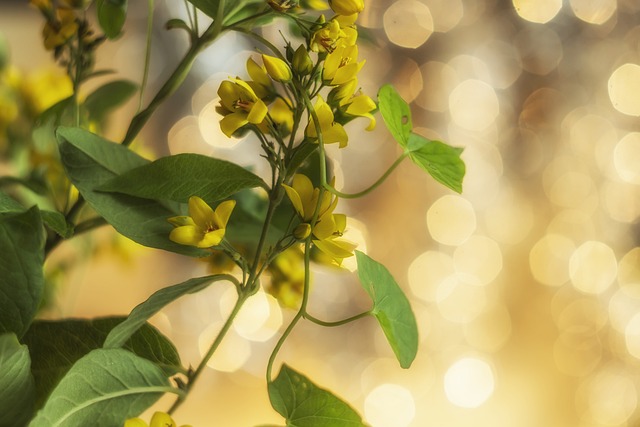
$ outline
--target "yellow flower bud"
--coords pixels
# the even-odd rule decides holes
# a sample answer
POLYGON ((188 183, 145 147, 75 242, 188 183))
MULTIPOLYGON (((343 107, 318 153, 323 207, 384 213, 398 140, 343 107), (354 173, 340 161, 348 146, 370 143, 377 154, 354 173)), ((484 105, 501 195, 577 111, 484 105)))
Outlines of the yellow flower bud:
POLYGON ((329 0, 329 4, 331 8, 336 14, 341 15, 351 15, 356 13, 360 13, 364 8, 364 0, 329 0))
POLYGON ((304 45, 300 45, 295 52, 293 58, 292 64, 295 72, 302 76, 307 75, 312 71, 313 67, 313 63, 304 45))
POLYGON ((308 238, 311 233, 311 229, 312 231, 310 224, 306 223, 300 223, 295 229, 293 233, 295 238, 302 240, 308 238))
POLYGON ((281 82, 289 82, 292 78, 292 72, 287 63, 280 59, 272 56, 264 55, 262 55, 263 62, 268 74, 275 80, 281 82))

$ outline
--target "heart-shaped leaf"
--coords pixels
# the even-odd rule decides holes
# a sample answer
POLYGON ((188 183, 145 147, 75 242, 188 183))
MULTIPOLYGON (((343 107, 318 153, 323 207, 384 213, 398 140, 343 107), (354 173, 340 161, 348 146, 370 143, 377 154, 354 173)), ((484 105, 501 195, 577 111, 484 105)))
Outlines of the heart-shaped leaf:
POLYGON ((418 333, 416 320, 407 298, 390 273, 383 265, 359 251, 356 251, 358 274, 362 286, 372 299, 374 303, 371 313, 377 318, 387 339, 395 354, 401 366, 406 369, 410 367, 417 353, 418 343, 418 333))
POLYGON ((329 391, 317 386, 306 377, 287 366, 283 365, 276 379, 268 384, 268 390, 271 403, 274 409, 286 419, 287 427, 366 427, 361 418, 353 408, 329 391))

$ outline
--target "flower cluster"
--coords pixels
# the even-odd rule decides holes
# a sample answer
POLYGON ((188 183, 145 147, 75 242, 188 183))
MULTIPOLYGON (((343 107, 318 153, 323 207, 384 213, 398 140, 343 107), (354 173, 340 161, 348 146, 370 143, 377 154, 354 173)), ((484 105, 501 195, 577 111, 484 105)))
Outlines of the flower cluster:
POLYGON ((327 191, 322 191, 318 188, 314 188, 312 182, 307 176, 298 173, 293 177, 292 186, 283 185, 288 196, 301 221, 294 231, 295 238, 304 239, 311 236, 313 244, 332 259, 336 264, 340 265, 343 259, 352 255, 356 245, 342 237, 346 227, 346 215, 333 213, 339 199, 334 197, 327 191))

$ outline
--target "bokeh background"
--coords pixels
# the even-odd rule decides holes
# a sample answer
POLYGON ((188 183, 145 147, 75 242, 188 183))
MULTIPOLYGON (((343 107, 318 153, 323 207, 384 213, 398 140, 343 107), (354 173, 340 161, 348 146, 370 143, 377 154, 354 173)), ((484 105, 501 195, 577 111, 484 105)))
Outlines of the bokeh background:
MULTIPOLYGON (((373 257, 387 265, 411 299, 419 323, 421 348, 410 371, 400 369, 373 318, 329 330, 303 322, 285 346, 279 358, 352 403, 373 427, 632 427, 640 425, 640 258, 638 219, 640 202, 640 1, 628 0, 368 0, 358 23, 375 43, 361 43, 361 57, 367 61, 359 79, 365 93, 374 97, 380 85, 391 81, 412 106, 414 123, 425 136, 465 148, 467 172, 461 196, 436 184, 411 162, 404 163, 379 190, 360 200, 340 203, 338 210, 350 215, 350 236, 373 257)), ((261 293, 246 308, 188 402, 176 413, 177 422, 203 426, 247 426, 280 421, 268 404, 263 370, 276 339, 294 313, 279 308, 274 298, 261 293)), ((74 267, 62 279, 48 317, 87 317, 127 313, 154 290, 206 272, 205 264, 121 242, 88 258, 80 241, 60 250, 59 259, 74 267)), ((216 88, 227 76, 244 75, 244 63, 254 44, 231 34, 209 49, 196 65, 190 79, 149 124, 137 144, 155 155, 184 152, 208 154, 265 170, 255 159, 255 140, 227 140, 217 128, 216 88)), ((185 364, 195 365, 233 303, 233 290, 221 285, 172 305, 153 321, 178 344, 185 364)), ((381 123, 373 133, 364 132, 364 122, 350 123, 350 144, 344 151, 332 150, 338 187, 355 192, 376 179, 400 152, 381 123)), ((41 17, 23 1, 0 2, 0 31, 10 43, 12 62, 27 75, 52 64, 39 39, 41 17)), ((367 298, 352 273, 315 269, 310 309, 317 318, 338 319, 368 308, 367 298)), ((124 37, 104 48, 98 66, 115 70, 119 76, 141 80, 147 2, 132 2, 124 37)), ((168 16, 184 14, 183 2, 158 0, 151 70, 151 87, 165 79, 185 48, 184 34, 161 29, 168 16)), ((134 105, 111 122, 110 135, 116 140, 123 135, 134 105)), ((279 41, 279 26, 264 31, 279 41)), ((106 228, 100 235, 113 239, 106 228)))

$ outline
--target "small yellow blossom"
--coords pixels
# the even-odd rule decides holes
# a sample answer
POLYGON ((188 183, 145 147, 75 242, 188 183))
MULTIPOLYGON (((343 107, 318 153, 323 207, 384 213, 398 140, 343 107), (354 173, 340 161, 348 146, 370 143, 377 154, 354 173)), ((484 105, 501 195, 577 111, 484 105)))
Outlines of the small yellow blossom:
POLYGON ((337 20, 333 19, 328 22, 323 23, 319 29, 313 33, 310 43, 311 50, 315 52, 332 52, 337 47, 340 40, 347 36, 345 32, 341 28, 340 24, 337 20))
MULTIPOLYGON (((166 413, 158 411, 154 413, 149 424, 140 418, 134 418, 126 420, 123 427, 178 427, 177 425, 170 415, 166 413)), ((189 425, 183 425, 180 427, 192 427, 189 425)))
POLYGON ((334 12, 339 15, 350 15, 359 13, 363 11, 364 7, 364 0, 329 0, 329 5, 334 12))
POLYGON ((350 99, 348 102, 344 104, 346 107, 344 111, 347 115, 369 118, 369 124, 366 128, 367 132, 374 129, 376 124, 376 118, 370 113, 376 110, 377 107, 374 101, 367 95, 359 94, 350 99))
POLYGON ((356 44, 357 39, 358 35, 357 28, 355 22, 358 16, 356 13, 352 15, 339 15, 335 16, 332 20, 338 22, 342 32, 344 36, 340 40, 340 45, 347 46, 352 46, 356 44))
MULTIPOLYGON (((319 204, 316 224, 311 230, 313 244, 321 251, 332 259, 335 264, 340 265, 343 259, 352 256, 356 245, 341 237, 346 227, 346 216, 342 214, 334 214, 333 212, 337 204, 337 198, 332 198, 329 192, 324 192, 320 200, 320 188, 314 188, 309 178, 304 175, 297 174, 293 176, 292 186, 284 185, 285 191, 296 211, 303 221, 302 225, 311 221, 319 204)), ((300 231, 299 226, 295 231, 300 231)))
MULTIPOLYGON (((324 144, 339 143, 340 148, 346 147, 348 140, 348 136, 341 124, 334 122, 334 115, 330 106, 326 103, 322 97, 318 96, 314 109, 316 113, 319 122, 324 144)), ((315 124, 311 117, 304 134, 309 138, 316 140, 318 136, 315 124)))
POLYGON ((220 97, 220 106, 216 108, 217 112, 225 117, 220 121, 220 128, 226 136, 231 137, 235 131, 249 123, 258 124, 262 123, 266 116, 268 111, 266 104, 259 98, 251 87, 245 82, 239 79, 233 79, 233 81, 223 81, 218 90, 218 94, 220 97))
POLYGON ((268 74, 270 75, 273 80, 280 82, 287 82, 291 81, 292 77, 292 73, 290 68, 286 62, 281 59, 276 57, 262 54, 263 62, 268 74))
POLYGON ((271 276, 270 286, 266 290, 277 299, 283 306, 291 308, 297 308, 302 298, 304 287, 305 276, 304 261, 304 255, 299 247, 294 246, 280 253, 269 266, 268 270, 271 276))
POLYGON ((332 52, 328 54, 324 62, 323 75, 323 79, 325 83, 332 86, 341 85, 355 78, 366 61, 357 62, 358 56, 358 48, 356 44, 352 46, 339 46, 332 52))
POLYGON ((316 10, 327 10, 329 7, 326 1, 324 0, 301 0, 301 6, 302 6, 309 9, 316 10))
POLYGON ((169 218, 168 221, 176 227, 171 232, 169 238, 176 243, 203 248, 208 248, 219 245, 223 239, 226 231, 226 226, 236 202, 233 200, 224 201, 214 210, 203 200, 199 197, 193 196, 188 200, 189 212, 189 216, 178 216, 169 218))

